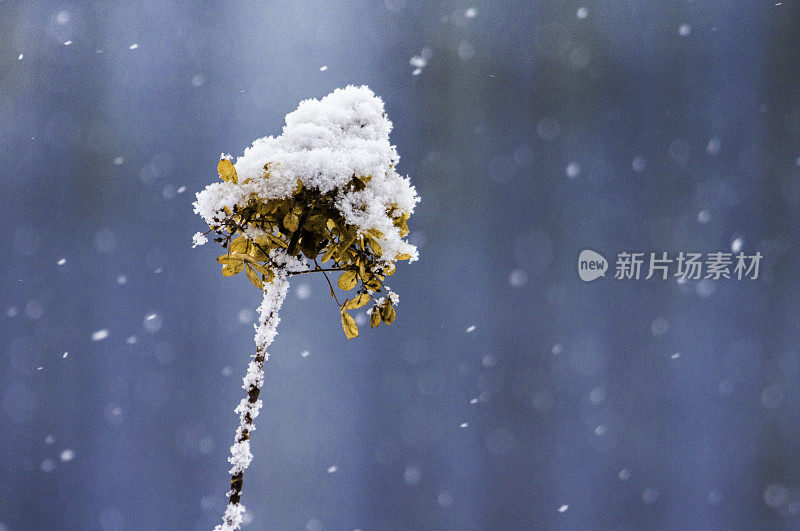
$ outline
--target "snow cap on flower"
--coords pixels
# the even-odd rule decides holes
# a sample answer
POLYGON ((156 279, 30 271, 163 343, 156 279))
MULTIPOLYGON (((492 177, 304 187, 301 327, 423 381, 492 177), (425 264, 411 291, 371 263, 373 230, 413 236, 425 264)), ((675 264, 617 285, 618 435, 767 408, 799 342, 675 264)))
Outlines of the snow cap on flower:
POLYGON ((305 188, 335 197, 335 205, 346 221, 363 233, 373 229, 383 235, 379 240, 387 258, 402 254, 410 255, 412 262, 417 256, 416 248, 404 240, 392 218, 402 214, 411 215, 419 199, 408 178, 397 173, 395 168, 400 158, 388 139, 392 126, 384 111, 383 101, 367 87, 350 85, 319 99, 308 99, 300 102, 297 109, 286 116, 282 134, 276 137, 269 136, 255 140, 235 162, 237 182, 215 182, 196 195, 195 209, 212 227, 225 207, 233 211, 234 205, 245 206, 253 193, 262 201, 291 197, 300 180, 305 188), (349 185, 354 177, 369 177, 363 190, 353 190, 349 185))

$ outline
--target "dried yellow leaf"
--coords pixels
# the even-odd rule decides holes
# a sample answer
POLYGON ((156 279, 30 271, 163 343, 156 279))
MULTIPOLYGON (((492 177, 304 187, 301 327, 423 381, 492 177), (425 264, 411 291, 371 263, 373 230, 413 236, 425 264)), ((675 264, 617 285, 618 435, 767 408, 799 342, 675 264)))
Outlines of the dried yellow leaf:
POLYGON ((248 254, 245 254, 237 252, 232 252, 229 256, 233 259, 250 263, 254 263, 255 261, 253 257, 248 254))
POLYGON ((381 283, 377 277, 373 276, 364 281, 364 286, 368 288, 369 290, 373 291, 377 291, 381 289, 381 283))
POLYGON ((283 224, 286 229, 292 232, 296 231, 299 227, 299 217, 292 209, 284 216, 283 220, 283 224))
POLYGON ((255 260, 259 262, 264 262, 268 260, 266 253, 260 248, 262 246, 257 246, 251 242, 250 248, 248 251, 248 255, 252 257, 255 260))
POLYGON ((227 159, 220 159, 218 166, 218 172, 220 177, 223 181, 237 183, 238 181, 238 177, 234 165, 227 159))
POLYGON ((338 285, 342 290, 347 291, 354 288, 357 284, 357 276, 356 271, 348 270, 341 274, 337 282, 338 285))
POLYGON ((380 313, 377 307, 374 307, 371 313, 370 324, 371 329, 379 326, 381 322, 381 318, 380 313))
POLYGON ((262 289, 262 281, 261 277, 252 267, 248 266, 245 270, 248 278, 251 282, 255 286, 259 289, 262 289))
POLYGON ((276 236, 272 234, 267 234, 267 237, 274 243, 280 247, 285 249, 288 248, 288 244, 276 236))
POLYGON ((344 331, 347 338, 352 339, 358 337, 359 333, 358 328, 354 319, 354 318, 344 311, 341 311, 341 319, 342 327, 344 331))
POLYGON ((251 264, 247 264, 254 269, 259 273, 265 275, 269 275, 271 272, 270 268, 263 264, 259 263, 249 263, 251 264))
POLYGON ((244 262, 237 262, 235 263, 230 263, 225 265, 222 269, 222 274, 227 277, 233 276, 241 272, 244 268, 244 262))
POLYGON ((370 236, 368 238, 370 248, 377 257, 381 257, 382 253, 382 249, 380 245, 374 237, 370 236))
POLYGON ((352 253, 346 245, 340 244, 337 248, 338 250, 336 256, 336 261, 342 264, 347 264, 351 263, 352 253))
POLYGON ((357 309, 362 307, 367 304, 370 300, 370 296, 366 293, 362 293, 351 299, 346 301, 342 307, 346 310, 357 309))
POLYGON ((324 263, 331 259, 337 247, 333 244, 330 244, 323 256, 321 260, 322 263, 324 263))
POLYGON ((395 310, 391 304, 387 302, 380 309, 380 316, 383 321, 388 325, 392 323, 395 320, 396 314, 395 310))
POLYGON ((240 236, 231 241, 229 248, 231 253, 240 253, 244 254, 247 253, 249 242, 245 237, 240 236))

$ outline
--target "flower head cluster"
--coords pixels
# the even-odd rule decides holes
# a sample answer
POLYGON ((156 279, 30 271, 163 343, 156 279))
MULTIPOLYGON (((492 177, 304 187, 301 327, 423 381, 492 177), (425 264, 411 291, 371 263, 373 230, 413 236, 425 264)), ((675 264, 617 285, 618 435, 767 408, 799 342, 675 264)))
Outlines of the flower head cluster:
MULTIPOLYGON (((358 336, 358 329, 347 311, 377 300, 374 294, 381 292, 385 278, 394 273, 396 260, 417 260, 417 249, 405 239, 409 231, 407 222, 419 199, 408 178, 397 173, 398 154, 389 141, 391 125, 385 114, 382 101, 367 87, 347 86, 322 98, 305 100, 287 117, 282 135, 258 139, 234 163, 224 156, 217 167, 222 181, 211 184, 198 194, 194 206, 228 252, 218 258, 225 276, 234 276, 243 270, 258 288, 271 281, 287 255, 304 261, 306 269, 341 272, 337 285, 344 290, 358 288, 354 297, 340 305, 342 325, 349 338, 358 336)), ((395 320, 392 298, 383 296, 375 311, 382 319, 372 320, 372 327, 395 320)), ((194 238, 196 246, 204 243, 204 234, 194 238)))

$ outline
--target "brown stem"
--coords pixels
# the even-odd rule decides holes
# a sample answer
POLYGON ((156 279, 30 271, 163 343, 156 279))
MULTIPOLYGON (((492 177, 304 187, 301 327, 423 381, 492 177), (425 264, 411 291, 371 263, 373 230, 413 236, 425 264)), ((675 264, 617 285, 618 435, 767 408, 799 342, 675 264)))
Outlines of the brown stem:
POLYGON ((315 257, 314 262, 316 267, 315 271, 321 271, 330 288, 330 293, 339 307, 343 306, 339 302, 334 290, 331 282, 327 274, 324 269, 320 268, 320 267, 315 257))

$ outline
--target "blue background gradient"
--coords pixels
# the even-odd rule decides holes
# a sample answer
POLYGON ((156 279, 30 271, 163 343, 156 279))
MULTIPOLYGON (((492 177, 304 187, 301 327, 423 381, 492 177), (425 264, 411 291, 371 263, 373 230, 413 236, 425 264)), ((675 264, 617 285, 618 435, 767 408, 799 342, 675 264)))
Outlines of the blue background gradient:
POLYGON ((194 193, 215 179, 219 152, 238 154, 257 137, 280 132, 284 115, 303 100, 348 84, 367 84, 385 100, 404 174, 409 174, 423 200, 409 222, 422 260, 400 268, 389 284, 401 297, 397 321, 347 342, 323 278, 294 279, 271 354, 243 497, 255 529, 796 529, 800 527, 800 323, 798 211, 800 207, 800 29, 797 2, 550 1, 178 2, 26 2, 0 1, 0 249, 0 529, 207 530, 219 522, 226 500, 229 449, 260 296, 245 278, 223 279, 213 245, 191 250, 191 235, 205 228, 191 208, 194 193), (763 254, 759 280, 706 281, 578 279, 577 255, 588 247, 612 259, 619 252, 727 252, 739 237, 745 252, 763 254), (430 61, 415 77, 409 58, 429 48, 430 61), (109 337, 93 342, 91 334, 104 328, 109 337))

